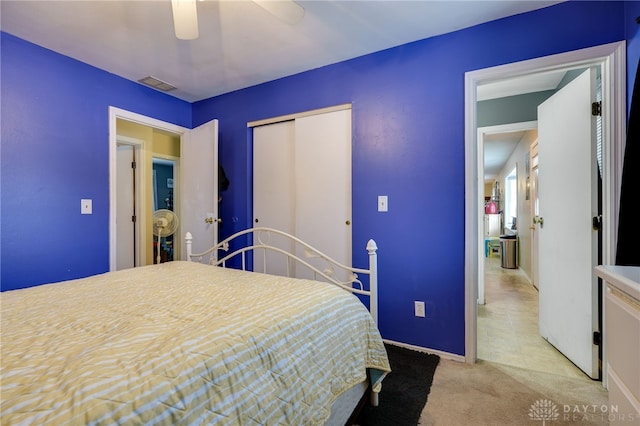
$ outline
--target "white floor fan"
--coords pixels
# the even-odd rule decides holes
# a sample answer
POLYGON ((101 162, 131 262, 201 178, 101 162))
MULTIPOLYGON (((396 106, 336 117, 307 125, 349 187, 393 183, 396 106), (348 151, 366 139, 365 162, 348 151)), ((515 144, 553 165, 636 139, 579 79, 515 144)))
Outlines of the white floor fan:
POLYGON ((156 262, 157 264, 161 263, 161 238, 167 237, 172 235, 177 231, 179 224, 177 216, 173 211, 166 209, 159 209, 154 212, 153 223, 154 223, 153 230, 155 236, 157 236, 157 255, 156 262))

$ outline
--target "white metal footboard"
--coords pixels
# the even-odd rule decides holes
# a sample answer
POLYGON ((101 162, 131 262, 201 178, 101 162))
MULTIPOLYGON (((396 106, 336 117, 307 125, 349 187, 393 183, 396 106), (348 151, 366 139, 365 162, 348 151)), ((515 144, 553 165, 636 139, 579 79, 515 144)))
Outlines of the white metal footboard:
POLYGON ((377 246, 374 240, 369 240, 366 248, 369 255, 369 269, 354 268, 344 265, 292 235, 276 229, 261 227, 257 227, 240 231, 220 242, 215 246, 201 253, 192 253, 192 235, 188 231, 185 236, 185 241, 188 260, 207 263, 217 266, 226 267, 227 262, 239 256, 242 271, 247 269, 247 253, 253 253, 254 265, 261 253, 263 261, 266 261, 266 253, 270 251, 279 253, 287 258, 287 275, 291 276, 291 263, 301 265, 313 272, 314 279, 325 280, 353 293, 369 296, 369 309, 374 321, 378 324, 377 269, 377 246), (303 248, 305 258, 321 258, 324 262, 324 268, 320 269, 297 255, 286 251, 269 243, 271 235, 278 235, 284 237, 293 243, 294 251, 296 246, 303 248), (231 242, 245 235, 252 236, 252 243, 229 252, 231 242), (369 289, 365 290, 363 284, 358 277, 358 273, 369 275, 369 289), (341 281, 336 275, 336 270, 346 271, 348 278, 341 281))

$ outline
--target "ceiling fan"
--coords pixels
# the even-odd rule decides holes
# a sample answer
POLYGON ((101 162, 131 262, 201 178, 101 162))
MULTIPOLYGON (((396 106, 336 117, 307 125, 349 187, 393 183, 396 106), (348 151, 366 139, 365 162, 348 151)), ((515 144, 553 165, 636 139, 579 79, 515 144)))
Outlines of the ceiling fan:
MULTIPOLYGON (((172 0, 172 6, 175 34, 178 39, 187 40, 197 39, 199 35, 198 25, 197 8, 196 6, 197 0, 172 0)), ((289 24, 294 24, 300 21, 305 13, 304 9, 293 0, 253 0, 254 3, 260 6, 281 20, 289 24)))

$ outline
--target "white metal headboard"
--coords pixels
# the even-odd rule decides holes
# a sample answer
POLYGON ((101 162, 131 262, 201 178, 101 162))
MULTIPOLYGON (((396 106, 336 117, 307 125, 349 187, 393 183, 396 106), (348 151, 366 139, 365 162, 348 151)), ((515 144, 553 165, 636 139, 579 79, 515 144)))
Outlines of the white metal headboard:
POLYGON ((225 267, 229 260, 239 257, 241 261, 241 270, 247 270, 247 253, 253 253, 254 263, 260 250, 265 261, 266 253, 270 251, 282 254, 287 260, 287 275, 291 276, 291 263, 301 265, 313 272, 314 279, 321 280, 320 277, 328 282, 336 285, 352 293, 369 296, 369 310, 374 320, 378 324, 377 267, 377 246, 374 240, 369 240, 366 247, 369 257, 369 268, 365 269, 349 267, 337 261, 303 241, 292 235, 276 229, 263 227, 256 227, 240 231, 220 242, 216 245, 201 253, 192 253, 192 234, 187 232, 185 236, 187 260, 211 264, 215 266, 225 267), (306 258, 319 258, 323 260, 326 267, 322 270, 295 254, 284 250, 269 243, 271 235, 278 235, 284 237, 302 249, 306 258), (252 243, 229 252, 231 242, 245 235, 252 236, 252 243), (358 274, 369 275, 369 289, 365 290, 363 284, 358 277, 358 274), (336 269, 346 271, 348 280, 340 280, 335 274, 336 269))

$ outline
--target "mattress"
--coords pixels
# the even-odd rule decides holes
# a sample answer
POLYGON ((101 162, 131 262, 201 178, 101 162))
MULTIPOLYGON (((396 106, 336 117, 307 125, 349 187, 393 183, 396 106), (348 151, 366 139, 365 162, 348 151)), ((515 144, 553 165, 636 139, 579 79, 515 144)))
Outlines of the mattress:
POLYGON ((222 268, 190 262, 178 261, 103 274, 82 279, 1 293, 1 415, 3 424, 135 424, 316 425, 325 423, 330 416, 332 403, 345 391, 370 376, 376 389, 390 368, 382 340, 373 319, 358 298, 331 284, 222 268))

